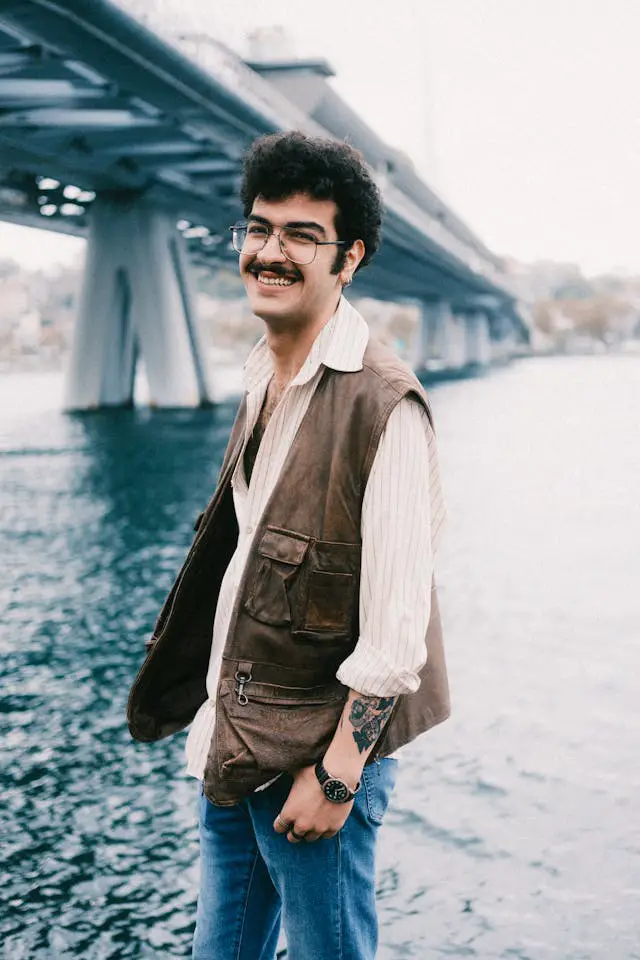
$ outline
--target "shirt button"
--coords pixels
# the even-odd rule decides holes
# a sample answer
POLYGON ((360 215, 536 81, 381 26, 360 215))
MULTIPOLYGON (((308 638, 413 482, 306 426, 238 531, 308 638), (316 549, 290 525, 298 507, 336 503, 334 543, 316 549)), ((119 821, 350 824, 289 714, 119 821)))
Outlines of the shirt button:
POLYGON ((248 527, 247 525, 246 531, 247 535, 251 536, 254 532, 254 528, 255 529, 253 526, 249 525, 248 527))

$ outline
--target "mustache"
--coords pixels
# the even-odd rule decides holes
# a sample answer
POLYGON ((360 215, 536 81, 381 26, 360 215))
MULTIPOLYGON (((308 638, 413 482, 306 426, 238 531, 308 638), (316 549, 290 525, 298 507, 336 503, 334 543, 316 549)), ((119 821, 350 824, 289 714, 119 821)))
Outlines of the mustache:
POLYGON ((279 277, 287 279, 301 279, 300 273, 287 270, 282 263, 277 263, 267 264, 255 260, 247 266, 246 271, 251 274, 257 277, 260 272, 265 271, 272 273, 279 277))

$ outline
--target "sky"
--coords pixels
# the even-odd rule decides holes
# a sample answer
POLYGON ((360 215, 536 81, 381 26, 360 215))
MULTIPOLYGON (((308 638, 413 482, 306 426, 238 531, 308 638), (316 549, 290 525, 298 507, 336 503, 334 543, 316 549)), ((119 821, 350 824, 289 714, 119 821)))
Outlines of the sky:
MULTIPOLYGON (((424 178, 495 252, 526 261, 549 259, 578 263, 587 274, 610 271, 640 273, 640 56, 640 3, 636 0, 420 0, 330 0, 301 4, 299 0, 220 0, 215 6, 202 0, 145 0, 146 7, 179 8, 182 23, 207 23, 231 46, 242 49, 248 31, 279 23, 290 33, 295 55, 326 58, 338 74, 332 82, 338 91, 388 143, 407 152, 424 178)), ((35 267, 76 259, 82 242, 0 224, 0 257, 12 255, 35 267)))

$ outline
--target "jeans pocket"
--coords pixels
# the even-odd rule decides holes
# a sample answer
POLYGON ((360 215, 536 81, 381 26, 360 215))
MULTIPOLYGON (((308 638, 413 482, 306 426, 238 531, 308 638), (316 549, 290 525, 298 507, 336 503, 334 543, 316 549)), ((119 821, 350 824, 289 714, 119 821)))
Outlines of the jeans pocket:
POLYGON ((379 825, 383 822, 395 785, 397 773, 397 760, 390 758, 385 758, 365 766, 363 773, 363 787, 365 794, 368 817, 372 823, 379 825))

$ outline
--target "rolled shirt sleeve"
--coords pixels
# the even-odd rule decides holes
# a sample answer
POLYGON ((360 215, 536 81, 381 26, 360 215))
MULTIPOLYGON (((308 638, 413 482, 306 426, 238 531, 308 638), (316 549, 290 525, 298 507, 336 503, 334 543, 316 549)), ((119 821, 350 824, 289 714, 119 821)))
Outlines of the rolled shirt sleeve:
POLYGON ((345 685, 366 695, 388 696, 415 692, 420 685, 419 670, 427 660, 426 635, 430 612, 432 575, 435 546, 433 518, 439 531, 445 510, 440 503, 435 439, 426 411, 416 399, 403 398, 389 416, 379 443, 365 491, 361 522, 362 550, 360 596, 360 635, 354 651, 340 666, 336 676, 345 685), (438 497, 434 504, 434 479, 437 483, 438 497))

